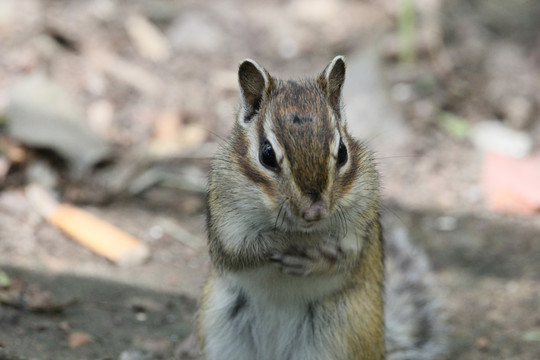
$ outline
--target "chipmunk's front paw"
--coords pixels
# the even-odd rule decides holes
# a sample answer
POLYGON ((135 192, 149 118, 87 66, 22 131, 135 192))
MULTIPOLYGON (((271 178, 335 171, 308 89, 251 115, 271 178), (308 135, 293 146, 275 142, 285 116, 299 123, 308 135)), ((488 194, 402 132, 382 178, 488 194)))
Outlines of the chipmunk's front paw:
POLYGON ((290 275, 301 276, 306 276, 316 274, 324 274, 334 271, 337 267, 341 259, 344 255, 341 249, 336 241, 329 241, 320 246, 304 249, 294 248, 290 248, 283 252, 276 252, 271 255, 269 259, 273 263, 283 272, 290 275))

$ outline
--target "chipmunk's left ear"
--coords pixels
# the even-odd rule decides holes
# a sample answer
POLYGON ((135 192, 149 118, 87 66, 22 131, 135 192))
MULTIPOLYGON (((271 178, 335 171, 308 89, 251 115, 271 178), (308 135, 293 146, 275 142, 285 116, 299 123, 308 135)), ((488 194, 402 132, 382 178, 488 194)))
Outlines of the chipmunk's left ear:
POLYGON ((343 56, 336 56, 324 70, 319 77, 318 81, 320 86, 326 94, 329 101, 330 105, 336 112, 340 112, 341 102, 341 92, 345 79, 345 60, 343 56))
POLYGON ((261 107, 268 96, 273 81, 268 71, 251 59, 246 59, 239 65, 238 75, 238 79, 241 92, 241 111, 240 118, 243 125, 250 123, 253 118, 258 112, 261 107))

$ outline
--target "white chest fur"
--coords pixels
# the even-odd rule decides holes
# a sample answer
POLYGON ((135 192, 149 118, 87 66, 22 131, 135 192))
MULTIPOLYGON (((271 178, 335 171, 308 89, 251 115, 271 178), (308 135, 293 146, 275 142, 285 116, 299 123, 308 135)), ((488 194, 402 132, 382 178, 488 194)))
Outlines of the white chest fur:
POLYGON ((321 336, 321 325, 317 317, 317 298, 333 292, 341 286, 343 280, 340 275, 317 277, 296 277, 283 274, 271 265, 256 269, 224 276, 216 279, 214 290, 210 299, 208 313, 210 322, 206 328, 207 340, 205 352, 208 360, 224 359, 253 360, 295 359, 302 360, 330 359, 329 355, 324 353, 326 339, 321 336))
POLYGON ((341 273, 317 276, 294 276, 285 274, 272 265, 269 265, 258 268, 239 272, 229 276, 228 280, 230 283, 238 286, 244 290, 250 298, 252 298, 263 306, 275 304, 279 304, 279 306, 300 304, 304 304, 318 299, 339 290, 343 285, 345 274, 341 273))

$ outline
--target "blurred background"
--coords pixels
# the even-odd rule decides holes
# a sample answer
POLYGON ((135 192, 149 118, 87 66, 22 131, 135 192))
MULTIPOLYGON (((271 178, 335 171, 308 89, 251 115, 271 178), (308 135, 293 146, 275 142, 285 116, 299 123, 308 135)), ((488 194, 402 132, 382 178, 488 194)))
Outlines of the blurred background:
POLYGON ((204 193, 209 160, 232 126, 238 97, 236 70, 241 59, 251 57, 277 77, 304 77, 318 75, 336 54, 346 55, 347 77, 344 93, 349 129, 375 151, 384 184, 384 209, 429 253, 438 282, 451 340, 450 359, 540 359, 540 13, 538 0, 272 0, 263 2, 234 0, 186 1, 158 0, 0 0, 0 359, 196 359, 192 320, 201 287, 209 266, 204 233, 204 193))

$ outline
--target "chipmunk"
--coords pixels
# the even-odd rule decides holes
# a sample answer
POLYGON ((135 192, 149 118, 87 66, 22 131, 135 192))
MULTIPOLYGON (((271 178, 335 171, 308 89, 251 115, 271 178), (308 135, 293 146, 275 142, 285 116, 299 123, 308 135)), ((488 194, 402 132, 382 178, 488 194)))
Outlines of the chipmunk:
POLYGON ((415 275, 407 276, 407 271, 427 271, 426 257, 401 236, 389 246, 384 244, 380 217, 379 178, 372 153, 348 133, 342 105, 342 89, 345 78, 345 64, 343 56, 336 56, 315 80, 285 81, 275 78, 253 60, 247 59, 239 65, 238 76, 241 93, 241 103, 230 139, 221 147, 212 163, 209 178, 207 205, 207 224, 209 247, 213 267, 204 287, 197 319, 197 338, 205 359, 258 360, 435 359, 444 349, 443 331, 436 314, 437 308, 425 294, 430 283, 415 275), (385 269, 385 249, 389 250, 389 256, 385 269))

